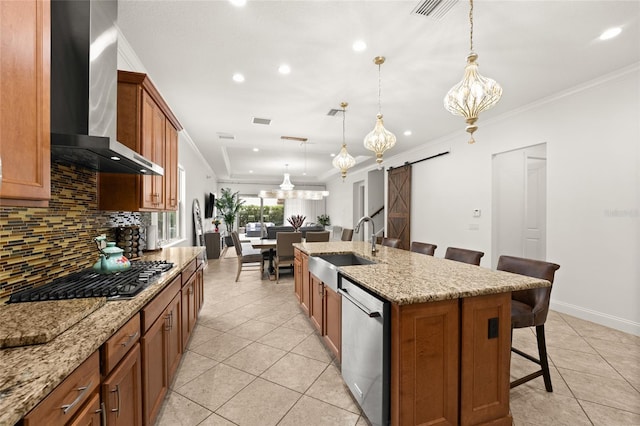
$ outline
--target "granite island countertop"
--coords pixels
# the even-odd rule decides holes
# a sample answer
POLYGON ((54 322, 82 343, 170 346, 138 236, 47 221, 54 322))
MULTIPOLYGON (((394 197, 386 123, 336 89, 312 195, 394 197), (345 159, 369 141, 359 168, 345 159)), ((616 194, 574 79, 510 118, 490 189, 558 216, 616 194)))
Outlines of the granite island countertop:
MULTIPOLYGON (((203 252, 204 247, 178 247, 165 249, 156 252, 146 253, 142 260, 165 260, 174 263, 174 267, 161 276, 159 280, 147 288, 137 296, 129 300, 109 301, 47 343, 43 344, 9 348, 0 350, 0 426, 13 425, 31 410, 121 327, 151 300, 191 262, 203 252)), ((51 307, 51 315, 60 315, 60 310, 55 308, 55 302, 46 302, 41 309, 51 307)), ((37 303, 27 303, 25 309, 33 309, 37 303)), ((0 305, 1 310, 8 305, 0 305)))
POLYGON ((548 281, 502 271, 496 271, 477 266, 384 246, 378 245, 376 254, 372 256, 370 243, 358 241, 332 242, 297 243, 293 245, 311 257, 324 254, 353 253, 377 263, 368 265, 342 266, 338 268, 342 274, 391 302, 400 305, 412 304, 493 294, 550 286, 548 281))

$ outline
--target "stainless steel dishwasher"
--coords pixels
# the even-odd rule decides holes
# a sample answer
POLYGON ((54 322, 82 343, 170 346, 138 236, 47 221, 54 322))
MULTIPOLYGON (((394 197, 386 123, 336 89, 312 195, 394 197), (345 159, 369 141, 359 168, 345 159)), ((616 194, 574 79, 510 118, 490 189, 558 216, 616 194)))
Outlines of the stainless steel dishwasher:
POLYGON ((389 390, 390 382, 390 303, 369 292, 340 274, 338 278, 338 290, 342 297, 342 377, 370 422, 374 425, 387 426, 390 422, 389 410, 390 404, 389 390))

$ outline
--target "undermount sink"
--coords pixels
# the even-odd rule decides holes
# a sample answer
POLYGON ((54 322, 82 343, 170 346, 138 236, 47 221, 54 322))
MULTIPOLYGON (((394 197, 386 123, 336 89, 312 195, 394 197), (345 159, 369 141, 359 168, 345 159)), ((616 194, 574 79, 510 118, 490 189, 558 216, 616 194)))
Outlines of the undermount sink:
POLYGON ((325 285, 327 285, 335 291, 337 291, 338 268, 344 266, 366 265, 378 263, 376 262, 351 253, 345 253, 343 254, 330 254, 314 256, 309 256, 308 268, 311 273, 323 281, 325 285))

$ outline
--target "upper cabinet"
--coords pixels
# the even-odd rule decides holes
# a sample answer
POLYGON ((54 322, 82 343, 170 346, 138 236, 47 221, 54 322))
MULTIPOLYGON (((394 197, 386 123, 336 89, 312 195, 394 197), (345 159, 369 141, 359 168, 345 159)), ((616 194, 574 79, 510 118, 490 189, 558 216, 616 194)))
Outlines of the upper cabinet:
POLYGON ((125 175, 121 174, 99 174, 99 208, 103 210, 136 211, 177 210, 177 163, 178 133, 182 128, 179 122, 146 74, 118 70, 117 140, 138 153, 164 168, 164 176, 125 175))
POLYGON ((1 162, 0 179, 0 206, 26 206, 47 207, 50 195, 50 4, 48 0, 0 1, 0 158, 1 162))

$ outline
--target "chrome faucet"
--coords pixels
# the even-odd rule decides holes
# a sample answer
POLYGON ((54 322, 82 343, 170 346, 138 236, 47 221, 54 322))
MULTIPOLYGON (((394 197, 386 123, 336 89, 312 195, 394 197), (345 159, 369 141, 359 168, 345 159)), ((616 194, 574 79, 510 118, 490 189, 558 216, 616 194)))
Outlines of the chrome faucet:
POLYGON ((371 249, 372 253, 376 253, 376 239, 375 224, 372 218, 368 216, 363 216, 358 222, 354 230, 358 234, 361 226, 363 222, 368 222, 370 223, 372 228, 371 241, 371 249))

